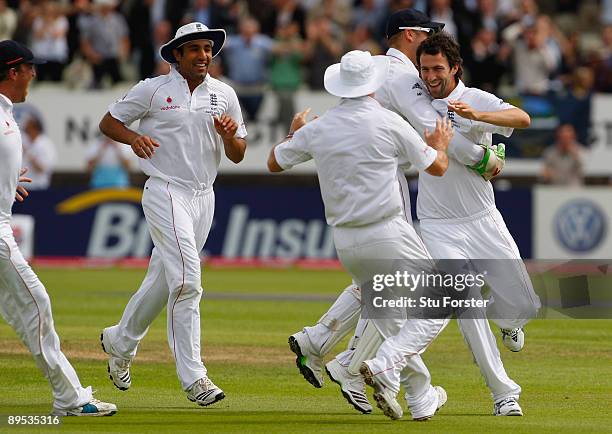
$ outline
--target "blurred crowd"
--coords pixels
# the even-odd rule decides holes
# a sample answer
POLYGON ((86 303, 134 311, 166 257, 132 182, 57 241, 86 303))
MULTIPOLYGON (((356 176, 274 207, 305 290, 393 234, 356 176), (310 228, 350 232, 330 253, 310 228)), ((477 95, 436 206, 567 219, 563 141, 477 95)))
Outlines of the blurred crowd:
POLYGON ((359 49, 382 55, 386 50, 385 27, 387 17, 396 10, 411 7, 424 11, 435 21, 444 22, 446 31, 455 37, 462 46, 466 84, 515 100, 534 117, 556 116, 559 125, 570 124, 576 142, 587 147, 590 143, 591 99, 594 92, 612 93, 612 0, 240 0, 0 0, 0 39, 16 39, 30 46, 36 56, 47 59, 48 63, 38 68, 38 80, 63 82, 68 85, 96 89, 123 81, 132 81, 166 73, 169 67, 158 55, 159 47, 172 38, 179 25, 198 20, 211 28, 224 28, 229 35, 225 47, 210 69, 211 75, 230 82, 237 91, 247 120, 256 120, 265 92, 273 91, 279 104, 278 123, 283 126, 290 123, 294 108, 294 94, 299 89, 322 90, 324 70, 349 50, 359 49))

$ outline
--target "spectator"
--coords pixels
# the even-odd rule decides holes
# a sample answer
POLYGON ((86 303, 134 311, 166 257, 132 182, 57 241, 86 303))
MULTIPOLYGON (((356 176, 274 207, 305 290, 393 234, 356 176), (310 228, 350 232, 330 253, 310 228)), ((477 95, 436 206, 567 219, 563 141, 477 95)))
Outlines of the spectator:
POLYGON ((42 64, 37 67, 37 78, 41 81, 48 80, 57 82, 61 81, 63 70, 68 60, 68 46, 67 35, 69 27, 68 21, 66 17, 62 12, 61 7, 58 3, 52 1, 48 1, 42 4, 39 15, 35 19, 33 23, 33 30, 31 47, 33 52, 36 57, 46 60, 47 64, 42 64))
POLYGON ((429 3, 429 14, 428 14, 433 22, 440 22, 445 24, 444 31, 452 36, 457 41, 459 34, 453 11, 451 7, 451 0, 431 0, 429 3))
POLYGON ((32 183, 28 185, 28 189, 33 190, 43 190, 49 188, 52 174, 54 168, 56 157, 55 145, 44 132, 42 121, 38 117, 31 114, 26 114, 22 120, 24 134, 23 141, 23 166, 29 168, 28 175, 32 180, 32 183))
POLYGON ((341 35, 332 33, 331 22, 325 17, 319 17, 312 20, 307 27, 307 38, 305 46, 305 58, 308 64, 308 77, 307 82, 311 90, 322 90, 324 73, 327 67, 337 62, 344 51, 341 35))
POLYGON ((612 93, 612 23, 605 26, 602 31, 602 39, 603 45, 599 53, 595 62, 595 90, 601 92, 612 93))
POLYGON ((295 93, 302 82, 301 63, 303 56, 303 46, 304 42, 299 34, 299 27, 297 23, 292 22, 284 25, 279 25, 275 42, 270 72, 270 83, 277 99, 278 109, 275 122, 276 126, 281 128, 282 134, 286 134, 291 124, 295 111, 295 93))
POLYGON ((168 21, 164 20, 157 23, 155 26, 153 34, 153 52, 155 60, 155 68, 152 74, 155 76, 167 74, 170 70, 170 65, 166 61, 161 58, 160 51, 161 46, 168 42, 172 37, 172 32, 171 23, 168 21))
POLYGON ((355 27, 353 31, 348 34, 347 38, 348 46, 347 51, 357 50, 364 51, 369 51, 373 55, 378 55, 383 54, 382 47, 372 37, 371 32, 369 27, 365 25, 360 25, 355 27))
POLYGON ((514 54, 513 58, 515 79, 515 87, 519 93, 528 95, 545 96, 550 89, 550 83, 549 76, 558 66, 557 58, 555 53, 546 42, 546 34, 533 23, 524 29, 523 37, 518 39, 514 46, 514 54))
POLYGON ((128 28, 124 17, 114 10, 117 5, 116 0, 95 0, 95 14, 86 21, 86 25, 82 28, 81 51, 93 68, 94 81, 92 87, 97 89, 101 87, 102 79, 108 74, 114 85, 122 80, 120 69, 120 62, 127 59, 130 48, 130 42, 128 36, 128 28))
POLYGON ((347 0, 321 0, 319 4, 310 10, 308 15, 310 19, 323 16, 327 18, 333 27, 333 31, 345 33, 350 27, 353 16, 351 5, 347 0))
POLYGON ((507 61, 509 57, 511 49, 507 44, 498 45, 495 32, 489 28, 483 27, 478 32, 472 41, 471 48, 465 58, 465 63, 469 73, 471 86, 484 90, 496 94, 502 77, 505 73, 507 68, 507 61))
POLYGON ((105 136, 101 136, 92 143, 87 152, 87 172, 91 175, 90 182, 90 187, 95 189, 100 188, 127 188, 129 185, 129 175, 131 150, 129 147, 110 139, 105 136))
POLYGON ((591 109, 594 78, 592 69, 585 67, 579 67, 572 73, 572 80, 568 87, 563 89, 555 98, 555 102, 557 115, 561 124, 570 124, 574 127, 578 142, 585 144, 590 144, 589 131, 590 131, 591 109))
MULTIPOLYGON (((260 33, 258 21, 251 17, 246 17, 241 20, 239 25, 240 31, 239 35, 229 36, 223 51, 223 59, 228 68, 228 76, 231 81, 249 121, 255 122, 264 97, 265 86, 268 80, 267 67, 273 45, 273 40, 267 36, 260 33)), ((254 138, 258 135, 256 131, 254 138)))
POLYGON ((6 0, 0 0, 0 40, 12 39, 14 33, 17 27, 17 13, 12 9, 7 6, 6 0))
POLYGON ((370 29, 373 33, 374 39, 379 40, 386 39, 384 32, 380 33, 384 17, 385 10, 374 0, 362 0, 359 6, 356 7, 353 12, 353 28, 361 27, 364 26, 370 29))
POLYGON ((564 124, 558 127, 556 134, 556 142, 553 147, 548 148, 543 155, 543 165, 542 178, 543 182, 551 184, 573 186, 581 185, 584 181, 582 155, 582 145, 577 142, 574 127, 569 124, 564 124))
POLYGON ((182 23, 185 24, 192 22, 199 22, 204 24, 210 28, 215 28, 215 24, 213 21, 213 14, 214 12, 211 4, 211 0, 192 0, 190 8, 182 19, 182 23))

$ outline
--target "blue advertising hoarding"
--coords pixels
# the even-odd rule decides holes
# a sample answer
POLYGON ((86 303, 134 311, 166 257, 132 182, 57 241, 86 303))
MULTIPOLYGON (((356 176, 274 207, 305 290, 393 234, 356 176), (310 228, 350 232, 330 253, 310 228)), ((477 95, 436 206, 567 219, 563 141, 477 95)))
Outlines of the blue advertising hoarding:
MULTIPOLYGON (((335 257, 332 232, 325 222, 323 205, 318 187, 314 186, 221 186, 216 188, 216 211, 212 229, 205 247, 205 254, 230 258, 311 258, 326 259, 335 257)), ((100 257, 104 258, 145 257, 150 255, 152 244, 140 203, 142 189, 131 188, 124 190, 99 190, 57 189, 33 192, 26 202, 16 204, 13 210, 14 214, 30 214, 35 218, 34 256, 100 257)), ((532 191, 525 189, 496 192, 498 206, 524 257, 532 257, 532 223, 531 219, 532 191)), ((415 215, 416 192, 411 192, 413 211, 415 215)))

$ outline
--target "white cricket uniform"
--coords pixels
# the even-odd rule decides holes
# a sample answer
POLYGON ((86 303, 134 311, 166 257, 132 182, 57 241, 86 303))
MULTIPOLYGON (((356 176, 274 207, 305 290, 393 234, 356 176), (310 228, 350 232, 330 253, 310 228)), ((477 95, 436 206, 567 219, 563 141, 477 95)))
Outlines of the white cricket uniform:
POLYGON ((109 114, 126 125, 140 119, 139 133, 152 137, 160 144, 151 159, 139 159, 140 167, 149 177, 145 185, 142 202, 154 247, 145 279, 126 307, 120 322, 106 331, 117 357, 132 359, 136 354, 138 344, 145 335, 150 324, 167 304, 167 329, 169 345, 175 358, 178 376, 184 390, 207 374, 200 355, 200 326, 199 305, 202 293, 201 280, 200 254, 211 227, 214 210, 213 184, 224 147, 222 139, 215 131, 213 117, 226 113, 240 125, 235 137, 246 138, 246 131, 236 94, 230 86, 207 75, 203 83, 190 92, 187 82, 177 70, 172 68, 169 74, 142 81, 132 88, 124 98, 110 105, 109 114))
POLYGON ((15 241, 10 224, 14 199, 22 160, 22 142, 18 126, 12 115, 13 103, 0 93, 0 314, 9 323, 32 354, 38 367, 51 384, 54 398, 54 409, 67 410, 82 406, 91 401, 92 397, 91 387, 83 388, 74 369, 61 351, 59 338, 54 328, 50 300, 45 288, 22 255, 15 241))
MULTIPOLYGON (((515 243, 496 208, 491 184, 453 159, 449 159, 449 167, 444 177, 436 178, 422 172, 419 177, 419 190, 417 205, 421 234, 434 259, 455 259, 459 260, 499 258, 508 260, 501 265, 511 271, 488 270, 485 278, 491 287, 496 303, 508 311, 508 306, 518 306, 527 318, 536 313, 539 304, 515 243)), ((505 372, 495 340, 487 320, 485 309, 475 314, 473 310, 464 318, 458 317, 459 328, 470 348, 495 401, 520 394, 521 389, 505 372)), ((497 111, 513 107, 493 95, 478 89, 468 88, 460 81, 455 90, 446 98, 432 102, 441 115, 447 115, 447 100, 460 100, 481 111, 497 111)), ((508 136, 512 133, 512 129, 487 124, 467 122, 453 113, 448 113, 455 126, 474 142, 490 145, 493 131, 508 136)), ((385 342, 377 354, 376 365, 389 382, 397 381, 397 376, 393 375, 405 354, 385 342)), ((407 328, 394 339, 407 345, 414 340, 413 331, 407 328)), ((507 327, 522 326, 526 320, 510 322, 506 319, 501 325, 507 327)))
MULTIPOLYGON (((384 108, 373 98, 366 96, 358 98, 344 99, 320 118, 307 124, 296 132, 292 139, 282 143, 275 148, 276 161, 284 170, 311 159, 315 160, 327 222, 333 228, 334 240, 339 258, 356 283, 360 286, 371 280, 373 274, 382 272, 372 264, 374 259, 386 260, 393 266, 394 260, 409 259, 419 259, 428 261, 430 257, 412 226, 404 219, 402 202, 397 181, 397 166, 411 163, 420 171, 430 166, 436 158, 437 152, 425 144, 416 131, 398 115, 384 108)), ((415 385, 413 400, 409 403, 414 412, 425 411, 435 399, 435 392, 429 383, 423 384, 415 385), (416 390, 419 385, 425 389, 416 390)), ((388 320, 372 320, 384 338, 391 336, 386 328, 388 320)), ((431 326, 441 330, 445 324, 445 320, 433 320, 431 326)), ((426 340, 422 345, 423 350, 430 341, 426 340)))

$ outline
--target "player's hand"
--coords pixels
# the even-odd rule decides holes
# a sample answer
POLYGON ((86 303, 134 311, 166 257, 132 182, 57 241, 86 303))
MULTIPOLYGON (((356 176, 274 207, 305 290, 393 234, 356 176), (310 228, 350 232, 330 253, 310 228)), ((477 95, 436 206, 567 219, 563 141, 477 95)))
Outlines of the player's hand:
POLYGON ((479 119, 479 112, 475 110, 468 104, 464 102, 454 100, 456 101, 448 101, 448 109, 455 112, 460 116, 467 119, 478 121, 479 119))
POLYGON ((312 108, 308 108, 304 110, 304 111, 296 113, 292 121, 289 132, 291 134, 298 130, 302 127, 308 122, 306 119, 312 108))
POLYGON ((431 134, 428 129, 425 129, 424 134, 425 140, 428 145, 437 150, 446 152, 449 143, 452 137, 454 132, 451 121, 448 118, 436 119, 436 128, 431 134))
POLYGON ((225 113, 220 116, 213 116, 215 129, 220 136, 225 140, 232 139, 235 135, 238 128, 238 124, 228 115, 225 113))
MULTIPOLYGON (((25 198, 29 196, 29 194, 26 188, 18 184, 15 199, 20 202, 23 202, 25 198)), ((28 169, 29 168, 22 168, 19 173, 18 182, 25 182, 29 183, 32 182, 31 178, 23 176, 27 173, 28 169)))
POLYGON ((155 152, 155 148, 161 146, 155 140, 148 136, 141 135, 136 138, 130 145, 133 151, 138 157, 147 159, 152 157, 155 152))

